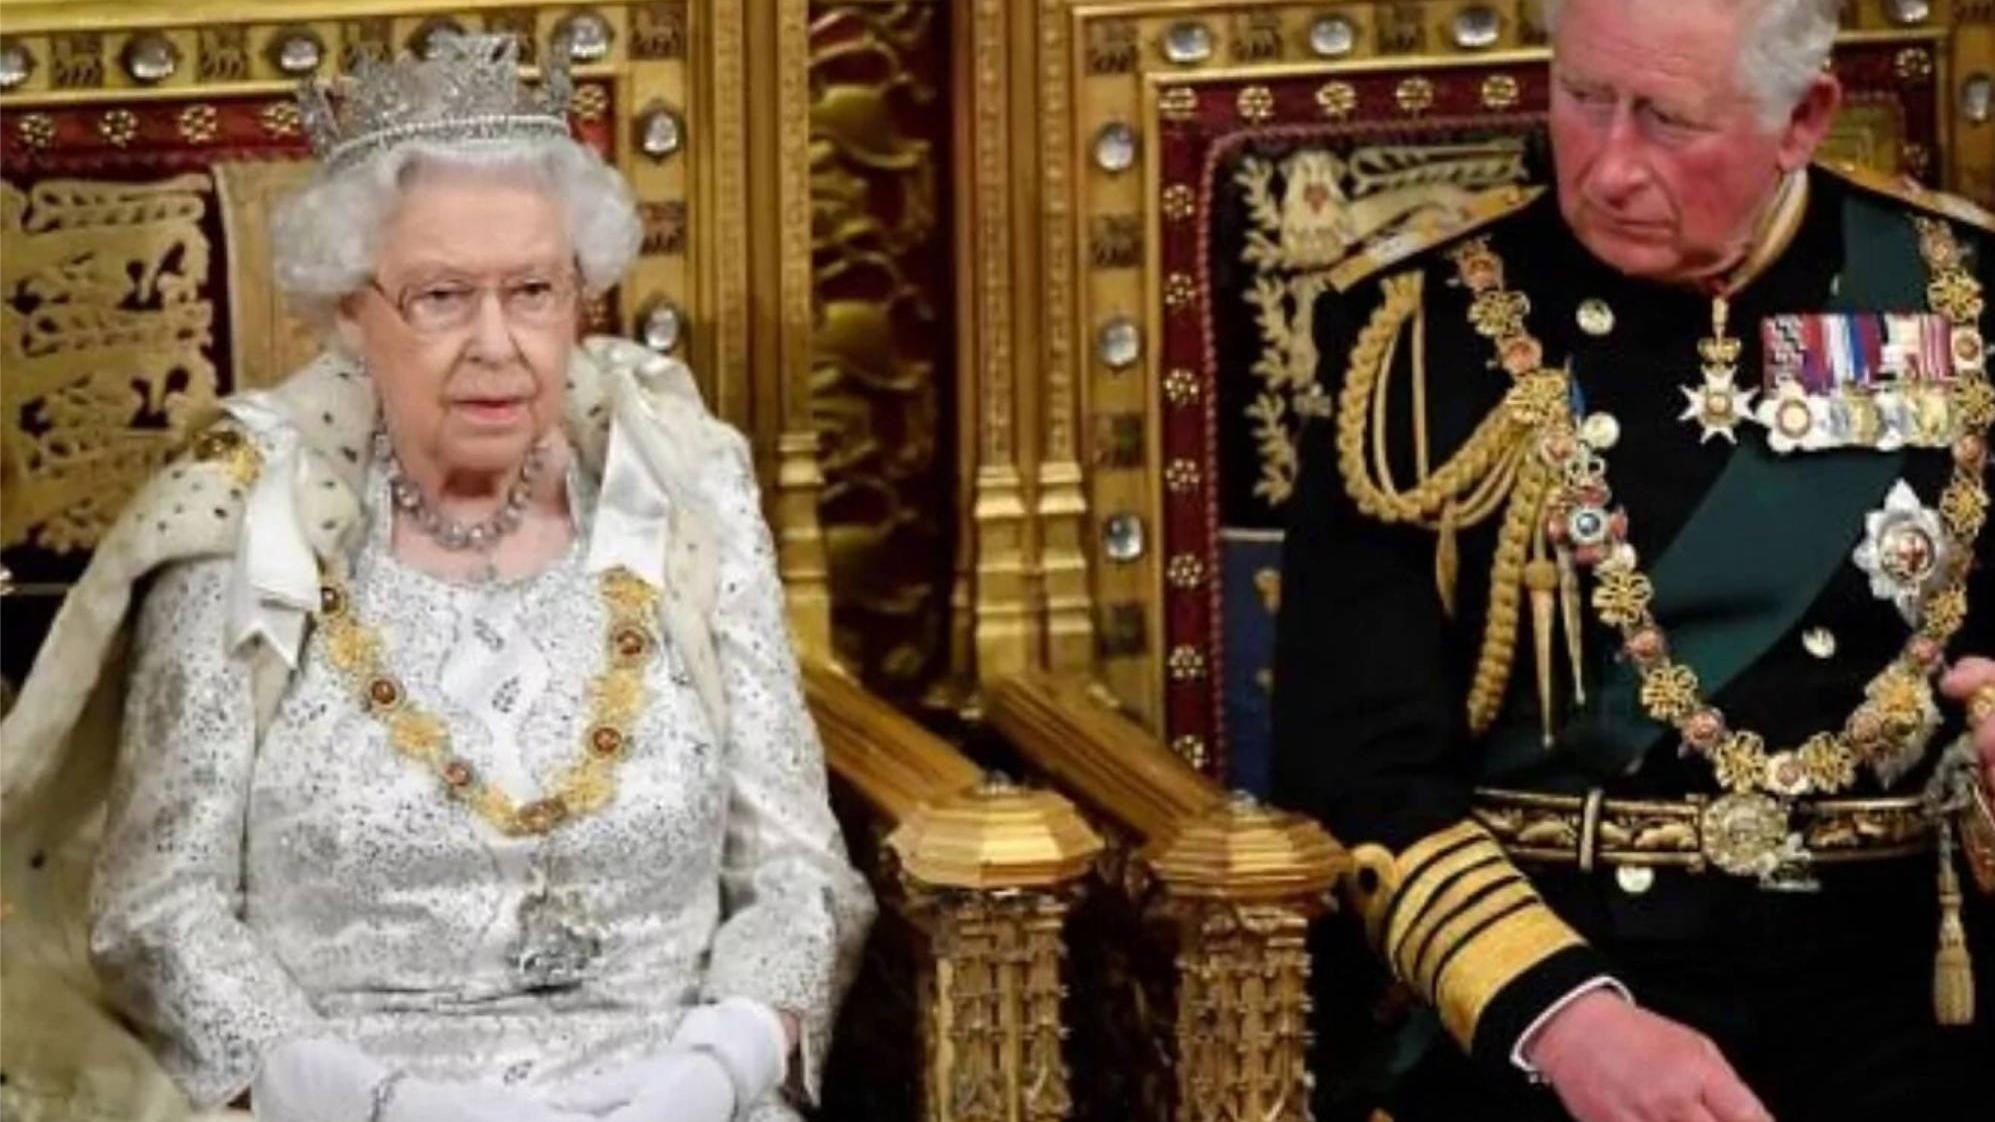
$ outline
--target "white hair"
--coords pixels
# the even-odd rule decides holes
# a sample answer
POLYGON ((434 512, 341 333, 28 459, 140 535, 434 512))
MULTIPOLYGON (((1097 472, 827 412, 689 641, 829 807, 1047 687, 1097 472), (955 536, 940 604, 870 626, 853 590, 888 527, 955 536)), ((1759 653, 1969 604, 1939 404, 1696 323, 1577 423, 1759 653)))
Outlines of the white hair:
MULTIPOLYGON (((1743 37, 1736 69, 1741 86, 1751 95, 1759 108, 1762 123, 1771 128, 1783 123, 1800 102, 1830 56, 1844 0, 1714 0, 1723 7, 1734 9, 1749 5, 1756 9, 1743 37)), ((1546 32, 1554 32, 1566 0, 1540 0, 1546 32)), ((1657 2, 1661 0, 1631 0, 1635 2, 1657 2)))
POLYGON ((374 272, 379 241, 404 191, 420 178, 439 172, 464 171, 529 183, 549 191, 562 210, 585 292, 594 295, 614 285, 639 251, 642 233, 634 202, 624 179, 591 151, 571 140, 547 139, 509 143, 503 147, 476 147, 408 141, 331 175, 321 174, 279 206, 272 218, 274 270, 278 287, 302 317, 319 326, 329 326, 340 299, 364 286, 374 272))

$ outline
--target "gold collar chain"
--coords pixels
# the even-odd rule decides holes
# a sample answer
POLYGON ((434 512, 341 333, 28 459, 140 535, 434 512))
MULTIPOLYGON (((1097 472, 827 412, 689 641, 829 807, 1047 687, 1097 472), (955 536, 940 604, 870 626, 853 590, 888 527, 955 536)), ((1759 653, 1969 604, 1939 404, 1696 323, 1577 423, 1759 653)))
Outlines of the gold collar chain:
POLYGON ((605 806, 615 794, 615 769, 630 749, 633 726, 645 705, 644 670, 656 646, 657 591, 628 570, 618 566, 600 575, 600 594, 608 615, 603 664, 588 686, 590 713, 583 733, 580 758, 561 773, 551 793, 522 805, 484 779, 469 761, 456 754, 447 723, 412 700, 404 683, 382 666, 383 641, 379 632, 357 619, 348 587, 337 574, 323 575, 318 620, 328 657, 351 685, 364 708, 387 728, 391 745, 401 755, 432 770, 448 793, 507 836, 543 835, 605 806))
MULTIPOLYGON (((1956 376, 1949 392, 1960 428, 1953 445, 1953 473, 1939 504, 1943 526, 1952 543, 1950 568, 1922 594, 1915 631, 1902 650, 1866 687, 1865 697, 1839 730, 1817 733, 1795 748, 1771 751, 1760 733, 1729 727, 1723 712, 1704 697, 1694 669, 1671 659, 1667 635, 1649 610, 1654 589, 1626 538, 1627 514, 1613 506, 1602 451, 1583 440, 1567 401, 1568 373, 1547 369, 1517 375, 1520 391, 1536 380, 1557 379, 1559 390, 1530 392, 1535 457, 1555 480, 1538 512, 1548 535, 1596 578, 1591 603, 1602 622, 1620 632, 1624 649, 1641 674, 1640 701, 1650 718, 1675 726, 1688 749, 1708 759, 1727 794, 1710 805, 1705 826, 1708 854, 1721 869, 1768 878, 1796 861, 1796 836, 1789 826, 1793 798, 1850 787, 1859 763, 1881 760, 1930 735, 1938 720, 1931 679, 1943 667, 1945 646, 1965 620, 1972 546, 1985 521, 1989 499, 1981 479, 1987 459, 1986 429, 1995 418, 1995 391, 1986 379, 1978 321, 1984 307, 1979 285, 1964 269, 1950 230, 1943 222, 1917 218, 1921 249, 1933 276, 1927 294, 1933 309, 1951 320, 1956 376)), ((1523 322, 1528 303, 1505 288, 1502 263, 1482 237, 1450 252, 1459 276, 1474 295, 1469 320, 1502 356, 1543 353, 1523 322)), ((1512 414, 1521 412, 1513 389, 1512 414)))

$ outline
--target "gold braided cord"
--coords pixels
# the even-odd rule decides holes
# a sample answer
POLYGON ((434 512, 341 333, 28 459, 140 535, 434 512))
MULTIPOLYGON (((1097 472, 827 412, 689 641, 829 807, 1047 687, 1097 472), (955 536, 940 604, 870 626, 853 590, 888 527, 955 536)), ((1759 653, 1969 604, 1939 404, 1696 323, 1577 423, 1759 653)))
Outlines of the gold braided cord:
POLYGON ((1551 491, 1551 479, 1545 466, 1533 456, 1522 461, 1499 534, 1490 578, 1489 601, 1481 645, 1467 701, 1468 722, 1471 734, 1480 735, 1491 727, 1499 713, 1511 675, 1517 638, 1524 570, 1532 540, 1542 522, 1544 504, 1551 491))
POLYGON ((1388 476, 1376 479, 1366 466, 1369 451, 1383 471, 1385 433, 1372 429, 1372 395, 1389 374, 1398 336, 1417 311, 1421 297, 1421 276, 1416 271, 1384 280, 1384 299, 1356 340, 1338 402, 1337 443, 1340 470, 1347 492, 1362 513, 1390 523, 1410 523, 1439 530, 1443 510, 1451 506, 1459 507, 1453 520, 1456 530, 1475 524, 1460 517, 1468 505, 1461 500, 1483 482, 1506 449, 1520 446, 1527 431, 1516 424, 1508 410, 1493 410, 1455 455, 1410 490, 1399 490, 1388 476))

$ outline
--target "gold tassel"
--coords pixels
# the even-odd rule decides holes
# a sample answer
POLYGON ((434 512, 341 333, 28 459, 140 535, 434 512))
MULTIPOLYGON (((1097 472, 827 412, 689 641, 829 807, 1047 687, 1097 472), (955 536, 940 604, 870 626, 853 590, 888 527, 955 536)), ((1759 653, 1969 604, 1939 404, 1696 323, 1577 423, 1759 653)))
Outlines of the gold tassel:
POLYGON ((1556 565, 1545 557, 1545 540, 1542 529, 1534 540, 1532 559, 1524 567, 1524 582, 1530 596, 1538 692, 1541 715, 1543 745, 1549 750, 1554 744, 1553 673, 1553 655, 1554 597, 1559 585, 1559 573, 1556 565))
POLYGON ((1961 915, 1962 897, 1952 858, 1953 844, 1952 823, 1943 820, 1940 827, 1939 852, 1939 901, 1940 905, 1939 944, 1936 956, 1933 997, 1936 1020, 1942 1026, 1963 1026, 1973 1024, 1975 1017, 1975 990, 1971 957, 1966 943, 1961 915))
POLYGON ((1561 546, 1556 552, 1562 620, 1570 669, 1575 707, 1586 704, 1583 670, 1583 625, 1578 577, 1570 551, 1561 546))
POLYGON ((1455 617, 1457 604, 1457 588, 1460 563, 1457 528, 1458 515, 1456 505, 1452 501, 1444 506, 1439 517, 1435 557, 1435 577, 1438 595, 1445 614, 1451 620, 1455 617))

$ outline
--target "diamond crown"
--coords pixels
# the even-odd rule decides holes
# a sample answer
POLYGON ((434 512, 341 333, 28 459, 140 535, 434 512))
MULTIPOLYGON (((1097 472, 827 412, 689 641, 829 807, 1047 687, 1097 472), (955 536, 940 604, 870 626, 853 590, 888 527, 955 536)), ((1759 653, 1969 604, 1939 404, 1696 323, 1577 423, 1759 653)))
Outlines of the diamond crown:
MULTIPOLYGON (((302 123, 326 171, 334 172, 402 142, 420 138, 452 143, 500 142, 539 137, 569 137, 567 110, 573 95, 572 79, 562 62, 550 61, 540 88, 528 88, 518 79, 518 40, 510 34, 476 34, 439 32, 426 40, 424 57, 404 56, 390 63, 362 58, 351 75, 332 86, 308 80, 298 92, 302 123)), ((559 45, 550 55, 557 60, 566 58, 559 45)))

